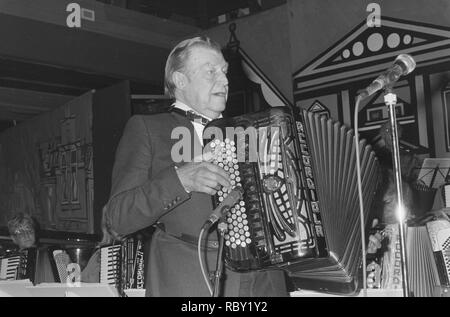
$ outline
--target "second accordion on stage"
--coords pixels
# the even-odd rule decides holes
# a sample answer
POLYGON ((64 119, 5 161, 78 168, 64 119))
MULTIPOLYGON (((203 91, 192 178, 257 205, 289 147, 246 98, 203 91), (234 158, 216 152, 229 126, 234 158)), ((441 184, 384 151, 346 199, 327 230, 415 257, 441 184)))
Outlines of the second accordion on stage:
MULTIPOLYGON (((212 153, 212 162, 225 169, 230 175, 233 186, 243 186, 243 199, 231 208, 225 216, 228 227, 225 237, 225 261, 227 266, 236 271, 247 271, 271 269, 284 269, 297 288, 318 290, 326 292, 352 294, 358 289, 358 276, 361 263, 361 245, 360 212, 357 182, 355 137, 352 129, 319 115, 304 111, 295 115, 289 108, 279 107, 260 112, 211 121, 205 128, 203 136, 206 149, 212 153)), ((367 219, 380 176, 378 162, 372 149, 364 140, 359 145, 365 218, 367 219)), ((213 198, 215 207, 227 196, 231 189, 220 191, 213 198)))

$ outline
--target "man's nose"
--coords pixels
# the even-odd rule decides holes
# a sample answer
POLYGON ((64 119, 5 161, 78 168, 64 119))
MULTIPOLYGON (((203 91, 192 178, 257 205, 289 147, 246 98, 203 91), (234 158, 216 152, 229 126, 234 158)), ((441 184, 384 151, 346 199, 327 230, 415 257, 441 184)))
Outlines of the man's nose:
POLYGON ((222 71, 220 71, 218 77, 218 79, 217 80, 225 85, 228 85, 228 79, 226 73, 222 71))

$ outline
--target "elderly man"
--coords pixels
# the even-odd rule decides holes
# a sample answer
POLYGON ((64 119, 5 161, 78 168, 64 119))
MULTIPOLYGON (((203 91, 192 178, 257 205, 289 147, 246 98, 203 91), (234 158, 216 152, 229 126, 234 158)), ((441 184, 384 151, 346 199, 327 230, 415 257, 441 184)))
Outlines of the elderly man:
MULTIPOLYGON (((192 158, 198 153, 190 151, 188 162, 178 163, 172 156, 172 147, 179 141, 171 137, 174 130, 181 127, 189 130, 191 149, 202 149, 202 134, 205 123, 220 116, 225 107, 228 93, 227 64, 218 44, 205 37, 197 37, 180 42, 169 55, 165 70, 165 91, 176 100, 171 112, 149 116, 134 116, 128 121, 117 150, 113 171, 111 196, 107 206, 106 216, 110 226, 120 235, 126 235, 156 223, 158 228, 152 238, 146 277, 146 296, 211 296, 203 277, 197 253, 197 241, 201 228, 213 209, 211 198, 221 187, 231 187, 228 173, 218 166, 205 161, 197 162, 192 158)), ((222 296, 287 296, 284 273, 280 271, 237 273, 225 269, 222 296)), ((203 247, 202 257, 206 254, 206 266, 210 273, 214 269, 218 253, 217 234, 211 234, 203 247)))

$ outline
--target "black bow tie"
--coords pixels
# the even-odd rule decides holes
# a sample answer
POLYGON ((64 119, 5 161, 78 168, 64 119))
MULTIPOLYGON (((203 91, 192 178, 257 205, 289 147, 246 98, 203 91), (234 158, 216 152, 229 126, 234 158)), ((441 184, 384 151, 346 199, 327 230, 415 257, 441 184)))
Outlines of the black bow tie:
POLYGON ((211 121, 204 117, 190 110, 184 110, 174 107, 173 106, 170 110, 170 112, 175 112, 186 117, 187 118, 191 121, 194 122, 204 125, 208 124, 211 121))

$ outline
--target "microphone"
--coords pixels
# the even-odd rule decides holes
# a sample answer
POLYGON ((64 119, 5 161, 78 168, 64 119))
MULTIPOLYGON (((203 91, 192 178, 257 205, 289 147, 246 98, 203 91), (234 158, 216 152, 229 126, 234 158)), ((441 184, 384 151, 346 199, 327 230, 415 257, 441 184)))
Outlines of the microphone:
POLYGON ((373 94, 379 90, 397 81, 400 77, 408 74, 412 72, 416 67, 416 63, 410 55, 406 54, 400 54, 395 60, 393 65, 374 80, 359 96, 363 99, 373 94))
POLYGON ((205 228, 209 227, 215 223, 222 217, 226 214, 226 212, 230 209, 241 199, 243 195, 243 191, 242 187, 238 186, 239 187, 235 187, 213 211, 204 225, 203 228, 205 228))

